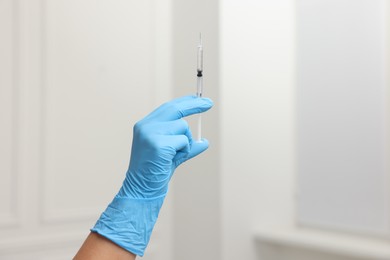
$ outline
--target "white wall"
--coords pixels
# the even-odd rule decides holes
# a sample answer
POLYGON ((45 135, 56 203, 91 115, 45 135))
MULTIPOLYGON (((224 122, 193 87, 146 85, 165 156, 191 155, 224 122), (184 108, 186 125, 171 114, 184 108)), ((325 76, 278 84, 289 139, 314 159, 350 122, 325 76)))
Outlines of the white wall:
MULTIPOLYGON (((220 47, 220 92, 221 138, 220 142, 221 162, 221 179, 222 259, 302 260, 307 259, 335 260, 370 259, 390 259, 390 243, 388 239, 372 237, 369 233, 351 234, 345 230, 337 232, 315 223, 309 228, 303 225, 297 225, 295 206, 295 189, 301 189, 296 184, 296 152, 301 144, 296 139, 296 63, 296 33, 296 2, 292 0, 264 1, 248 0, 244 1, 222 0, 220 4, 220 26, 221 30, 220 47)), ((329 10, 336 10, 357 4, 354 0, 340 5, 335 0, 329 10)), ((352 181, 349 186, 345 185, 345 193, 353 192, 356 187, 352 181)), ((369 60, 372 54, 365 51, 360 58, 369 60)), ((335 44, 346 44, 341 38, 332 39, 335 44)), ((378 18, 383 15, 382 9, 376 7, 378 18)), ((388 26, 388 17, 378 26, 388 26)), ((359 28, 353 22, 351 28, 359 33, 359 28)), ((320 50, 324 47, 319 39, 316 47, 320 50)), ((321 66, 321 60, 317 60, 312 66, 321 66)), ((383 57, 388 55, 387 49, 382 52, 383 57)), ((346 21, 351 18, 346 10, 346 21)), ((375 84, 378 79, 374 78, 370 83, 375 84)), ((381 1, 375 1, 376 6, 381 5, 381 1)), ((378 91, 376 85, 371 91, 378 91)), ((388 109, 388 103, 381 108, 388 109)), ((309 69, 300 73, 310 73, 309 69)), ((377 150, 378 154, 383 154, 381 150, 377 150)), ((341 212, 332 212, 335 216, 341 212)), ((384 101, 379 97, 378 103, 384 101)), ((315 5, 314 1, 306 2, 315 5)), ((315 91, 314 96, 321 94, 315 91)), ((369 88, 365 90, 372 94, 369 88)), ((381 205, 381 209, 388 207, 381 205)))
POLYGON ((389 102, 387 96, 389 88, 388 73, 388 40, 389 28, 386 21, 388 17, 387 7, 388 1, 384 0, 367 1, 329 0, 299 0, 297 4, 297 51, 297 82, 296 86, 297 108, 297 166, 298 192, 297 220, 303 225, 311 225, 347 231, 390 237, 390 189, 388 161, 388 131, 387 124, 389 115, 386 107, 389 102))
POLYGON ((222 233, 223 259, 256 259, 256 245, 254 241, 254 233, 257 225, 281 229, 291 226, 293 221, 293 183, 294 155, 293 151, 294 135, 294 90, 293 86, 294 74, 294 2, 289 0, 269 1, 234 1, 226 0, 221 2, 221 17, 220 21, 221 35, 221 105, 221 147, 222 219, 223 228, 222 233))
POLYGON ((145 259, 260 259, 265 260, 302 259, 335 260, 371 259, 389 259, 389 240, 296 226, 295 212, 295 127, 295 1, 291 0, 149 1, 59 1, 1 0, 0 5, 0 121, 0 178, 0 259, 69 259, 79 247, 92 225, 119 187, 128 163, 132 124, 156 105, 169 98, 195 92, 196 45, 199 31, 203 33, 205 60, 205 94, 215 100, 215 107, 204 116, 204 136, 210 140, 210 149, 204 154, 179 168, 176 173, 147 252, 145 259))
MULTIPOLYGON (((170 77, 170 37, 170 1, 59 1, 1 0, 0 5, 0 69, 0 109, 0 144, 0 201, 2 209, 0 215, 0 259, 70 259, 76 252, 96 220, 119 189, 128 166, 133 124, 161 102, 171 98, 170 77)), ((170 259, 171 240, 169 235, 170 225, 170 202, 168 198, 145 259, 170 259)))
MULTIPOLYGON (((193 260, 197 259, 212 260, 221 259, 220 239, 221 235, 220 186, 221 173, 219 169, 220 155, 220 117, 219 59, 219 33, 218 22, 219 8, 218 1, 202 0, 185 1, 179 0, 173 2, 173 70, 173 85, 174 97, 192 93, 195 94, 196 88, 196 54, 200 31, 202 35, 204 54, 204 94, 214 100, 215 106, 202 117, 204 137, 210 141, 210 147, 205 153, 181 166, 176 170, 172 185, 173 193, 169 195, 173 197, 173 219, 174 223, 173 230, 174 259, 180 259, 193 260)), ((189 121, 192 126, 194 121, 189 117, 189 121)))

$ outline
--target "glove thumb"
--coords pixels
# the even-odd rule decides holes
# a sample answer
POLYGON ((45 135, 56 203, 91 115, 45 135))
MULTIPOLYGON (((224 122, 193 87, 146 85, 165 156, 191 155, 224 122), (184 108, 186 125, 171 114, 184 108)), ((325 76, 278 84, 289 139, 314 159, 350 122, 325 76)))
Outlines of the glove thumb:
POLYGON ((183 158, 178 159, 176 162, 176 167, 177 167, 184 162, 198 155, 209 148, 209 143, 207 139, 202 138, 202 140, 200 141, 196 141, 192 142, 190 150, 187 156, 183 158))

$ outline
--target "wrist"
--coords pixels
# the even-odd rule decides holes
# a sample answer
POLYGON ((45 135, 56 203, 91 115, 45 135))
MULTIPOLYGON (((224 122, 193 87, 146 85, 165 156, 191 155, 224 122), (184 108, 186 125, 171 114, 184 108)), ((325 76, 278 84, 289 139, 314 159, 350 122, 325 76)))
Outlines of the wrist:
POLYGON ((136 199, 117 195, 100 217, 96 224, 91 230, 108 239, 128 251, 138 255, 143 256, 145 250, 147 246, 165 196, 151 199, 136 199))
POLYGON ((142 199, 153 199, 163 197, 165 197, 168 191, 168 184, 172 173, 160 172, 162 173, 153 172, 153 175, 146 172, 142 172, 140 173, 129 169, 124 180, 121 188, 119 191, 117 196, 125 198, 142 199), (144 176, 153 176, 148 178, 144 176))

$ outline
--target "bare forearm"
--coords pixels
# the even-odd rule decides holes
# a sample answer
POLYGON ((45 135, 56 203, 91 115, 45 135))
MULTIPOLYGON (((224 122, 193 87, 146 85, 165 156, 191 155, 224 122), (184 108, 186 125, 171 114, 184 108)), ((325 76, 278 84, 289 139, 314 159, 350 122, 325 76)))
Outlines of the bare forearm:
POLYGON ((87 238, 77 254, 74 258, 74 260, 131 260, 135 260, 136 256, 133 254, 120 247, 104 237, 96 233, 91 232, 87 238))

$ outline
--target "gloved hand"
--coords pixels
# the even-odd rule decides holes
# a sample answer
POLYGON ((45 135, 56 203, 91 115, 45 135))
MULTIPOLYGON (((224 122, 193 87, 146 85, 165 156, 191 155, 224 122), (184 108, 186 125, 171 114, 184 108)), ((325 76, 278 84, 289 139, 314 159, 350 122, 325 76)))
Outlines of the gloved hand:
POLYGON ((164 104, 136 124, 133 130, 133 141, 129 168, 122 186, 119 192, 107 208, 91 231, 96 232, 112 241, 132 253, 142 256, 147 245, 159 212, 168 190, 168 185, 174 171, 180 164, 208 149, 208 141, 204 138, 201 143, 193 141, 188 125, 182 118, 193 114, 205 112, 213 106, 212 100, 205 98, 198 98, 194 96, 185 96, 164 104))

